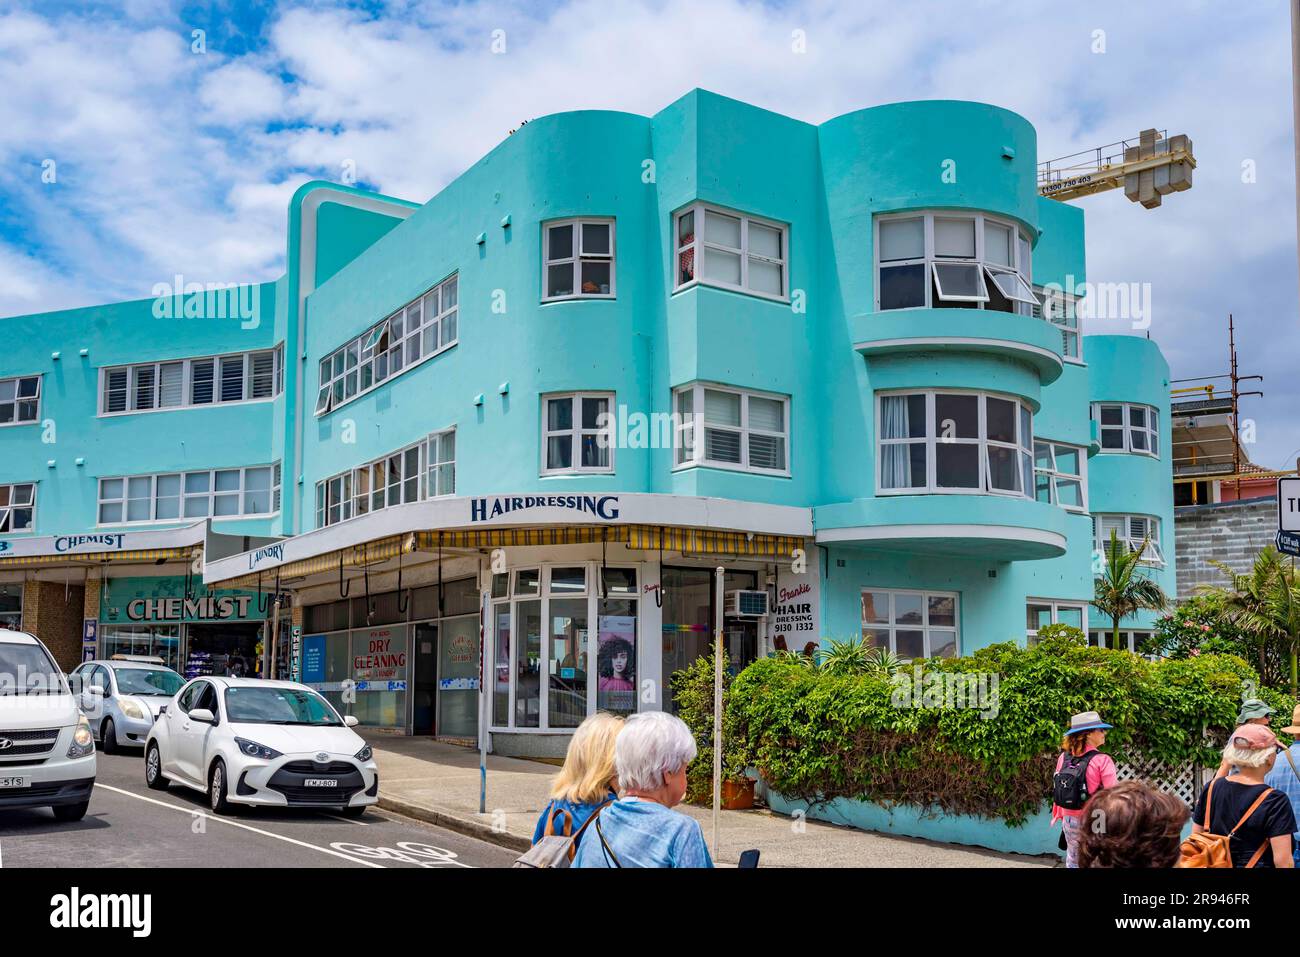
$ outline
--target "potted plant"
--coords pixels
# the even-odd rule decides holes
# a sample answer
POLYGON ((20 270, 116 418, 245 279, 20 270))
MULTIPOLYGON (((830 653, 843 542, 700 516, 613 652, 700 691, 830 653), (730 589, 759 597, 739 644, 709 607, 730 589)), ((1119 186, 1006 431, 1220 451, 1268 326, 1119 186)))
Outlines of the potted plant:
MULTIPOLYGON (((691 665, 671 677, 678 715, 690 728, 697 742, 697 756, 688 769, 687 801, 708 806, 712 801, 714 713, 713 706, 714 682, 714 660, 711 653, 699 657, 691 665)), ((723 739, 721 805, 724 809, 735 810, 753 808, 755 780, 747 774, 753 764, 746 746, 746 738, 727 707, 733 675, 724 670, 723 681, 723 739)))

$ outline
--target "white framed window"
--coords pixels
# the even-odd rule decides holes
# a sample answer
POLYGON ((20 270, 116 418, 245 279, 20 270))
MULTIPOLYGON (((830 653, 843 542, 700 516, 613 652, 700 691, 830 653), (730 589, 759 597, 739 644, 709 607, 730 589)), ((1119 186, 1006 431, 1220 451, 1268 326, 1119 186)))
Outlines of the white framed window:
POLYGON ((430 434, 422 440, 357 467, 316 482, 316 527, 323 527, 389 507, 455 493, 455 428, 430 434))
POLYGON ((1135 403, 1092 403, 1093 418, 1099 425, 1101 451, 1107 453, 1130 453, 1159 457, 1159 416, 1157 408, 1135 403))
POLYGON ((274 349, 101 368, 99 414, 103 416, 273 399, 283 391, 283 345, 274 349))
POLYGON ((601 218, 577 218, 543 223, 543 301, 583 298, 615 298, 615 219, 601 218))
POLYGON ((1059 506, 1071 511, 1087 512, 1086 491, 1086 450, 1080 447, 1061 443, 1034 440, 1034 455, 1035 497, 1038 501, 1059 506))
POLYGON ((458 274, 454 274, 320 360, 318 392, 313 414, 323 415, 371 391, 401 373, 454 346, 458 340, 458 274))
POLYGON ((1061 289, 1034 286, 1033 291, 1042 304, 1033 306, 1033 315, 1037 318, 1042 318, 1059 327, 1063 338, 1063 354, 1066 359, 1082 362, 1082 342, 1079 309, 1080 298, 1061 289))
POLYGON ((861 624, 863 642, 872 647, 885 648, 906 660, 935 657, 957 657, 959 653, 959 595, 954 592, 901 590, 864 587, 861 592, 861 624))
POLYGON ((216 519, 272 516, 280 511, 281 499, 281 466, 278 462, 271 465, 100 478, 98 485, 98 525, 107 525, 184 521, 211 517, 216 519))
POLYGON ((34 522, 36 502, 36 483, 0 484, 0 533, 31 532, 34 528, 34 522))
POLYGON ((30 424, 40 422, 40 412, 41 375, 0 378, 0 426, 30 424))
POLYGON ((697 202, 674 214, 675 272, 674 291, 699 283, 784 301, 788 299, 789 225, 697 202))
POLYGON ((1026 608, 1027 615, 1026 626, 1026 646, 1037 643, 1039 629, 1052 624, 1065 624, 1084 631, 1086 627, 1088 606, 1086 602, 1049 599, 1028 598, 1026 608))
POLYGON ((455 495, 455 450, 456 432, 454 428, 432 434, 426 439, 425 457, 427 473, 426 483, 427 495, 430 498, 455 495))
POLYGON ((614 469, 613 443, 611 434, 615 398, 613 392, 585 392, 542 396, 542 474, 612 473, 614 469))
POLYGON ((784 476, 790 475, 790 401, 788 396, 742 389, 714 383, 697 382, 674 389, 677 438, 675 460, 677 467, 704 466, 784 476))
POLYGON ((1112 532, 1116 534, 1119 546, 1130 552, 1142 552, 1141 563, 1162 566, 1164 562, 1160 532, 1160 520, 1152 516, 1125 514, 1093 514, 1094 547, 1104 555, 1108 550, 1112 532))
POLYGON ((1023 401, 1012 397, 977 392, 921 391, 898 393, 877 393, 877 422, 878 494, 955 493, 982 493, 1029 497, 1033 488, 1032 411, 1023 401))
POLYGON ((621 714, 635 713, 640 705, 637 692, 640 619, 639 566, 602 565, 599 561, 568 561, 529 566, 491 576, 492 608, 484 655, 491 655, 491 728, 529 733, 572 729, 597 710, 621 714))
POLYGON ((1139 655, 1144 644, 1154 633, 1148 630, 1121 629, 1119 633, 1119 641, 1116 645, 1113 629, 1095 629, 1088 632, 1088 644, 1093 647, 1110 648, 1120 650, 1126 650, 1139 655))
POLYGON ((876 292, 875 303, 877 311, 924 307, 978 308, 1032 316, 1040 303, 1032 287, 1031 240, 1015 222, 978 213, 942 212, 897 213, 878 216, 875 221, 876 292))

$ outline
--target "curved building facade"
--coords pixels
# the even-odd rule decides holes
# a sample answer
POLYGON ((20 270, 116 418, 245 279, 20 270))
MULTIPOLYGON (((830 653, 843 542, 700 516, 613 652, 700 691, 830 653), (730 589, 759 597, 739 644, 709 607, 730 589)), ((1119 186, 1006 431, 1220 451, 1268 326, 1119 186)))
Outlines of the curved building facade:
MULTIPOLYGON (((671 676, 705 652, 720 617, 732 668, 761 655, 858 634, 905 657, 965 654, 995 641, 1032 641, 1041 624, 1068 621, 1107 641, 1088 609, 1097 544, 1116 529, 1174 594, 1167 367, 1155 344, 1138 336, 1083 337, 1072 292, 1085 278, 1082 211, 1036 196, 1036 133, 1025 119, 987 104, 933 101, 876 106, 813 125, 697 90, 651 117, 609 112, 560 113, 527 123, 423 206, 317 181, 291 200, 285 277, 276 282, 216 292, 176 281, 137 302, 4 320, 12 333, 0 376, 40 396, 0 430, 1 466, 15 503, 0 534, 0 586, 21 591, 23 623, 55 629, 54 590, 81 587, 82 607, 67 617, 99 653, 145 649, 194 674, 227 666, 249 642, 232 639, 222 662, 221 626, 254 637, 245 667, 297 675, 372 725, 468 740, 485 728, 500 751, 555 754, 588 712, 672 708, 671 676), (249 598, 236 622, 209 621, 215 593, 249 598)), ((1125 623, 1124 642, 1151 628, 1146 617, 1125 623)))

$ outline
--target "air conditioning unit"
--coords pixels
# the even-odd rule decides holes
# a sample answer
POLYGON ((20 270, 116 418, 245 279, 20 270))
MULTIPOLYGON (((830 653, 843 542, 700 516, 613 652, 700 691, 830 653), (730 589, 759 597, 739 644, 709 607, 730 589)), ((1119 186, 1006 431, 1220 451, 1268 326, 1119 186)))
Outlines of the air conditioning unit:
POLYGON ((759 618, 768 616, 769 611, 769 595, 768 591, 748 590, 734 590, 725 593, 725 612, 726 616, 759 618))

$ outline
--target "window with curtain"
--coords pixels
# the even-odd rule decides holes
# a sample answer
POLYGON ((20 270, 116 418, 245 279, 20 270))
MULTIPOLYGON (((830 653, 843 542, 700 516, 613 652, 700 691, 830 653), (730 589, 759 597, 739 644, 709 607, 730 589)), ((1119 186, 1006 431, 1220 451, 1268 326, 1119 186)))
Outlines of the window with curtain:
POLYGON ((789 397, 738 389, 714 384, 694 383, 677 389, 674 394, 678 441, 676 460, 678 466, 704 465, 767 474, 789 475, 789 397))
POLYGON ((1029 497, 1033 488, 1032 415, 1029 407, 1017 399, 984 393, 928 391, 878 395, 877 449, 879 490, 883 493, 948 492, 986 493, 1029 497))
POLYGON ((745 214, 696 203, 678 212, 675 217, 676 253, 676 290, 698 282, 770 298, 783 299, 787 297, 789 252, 788 247, 789 228, 784 224, 757 218, 745 214))

